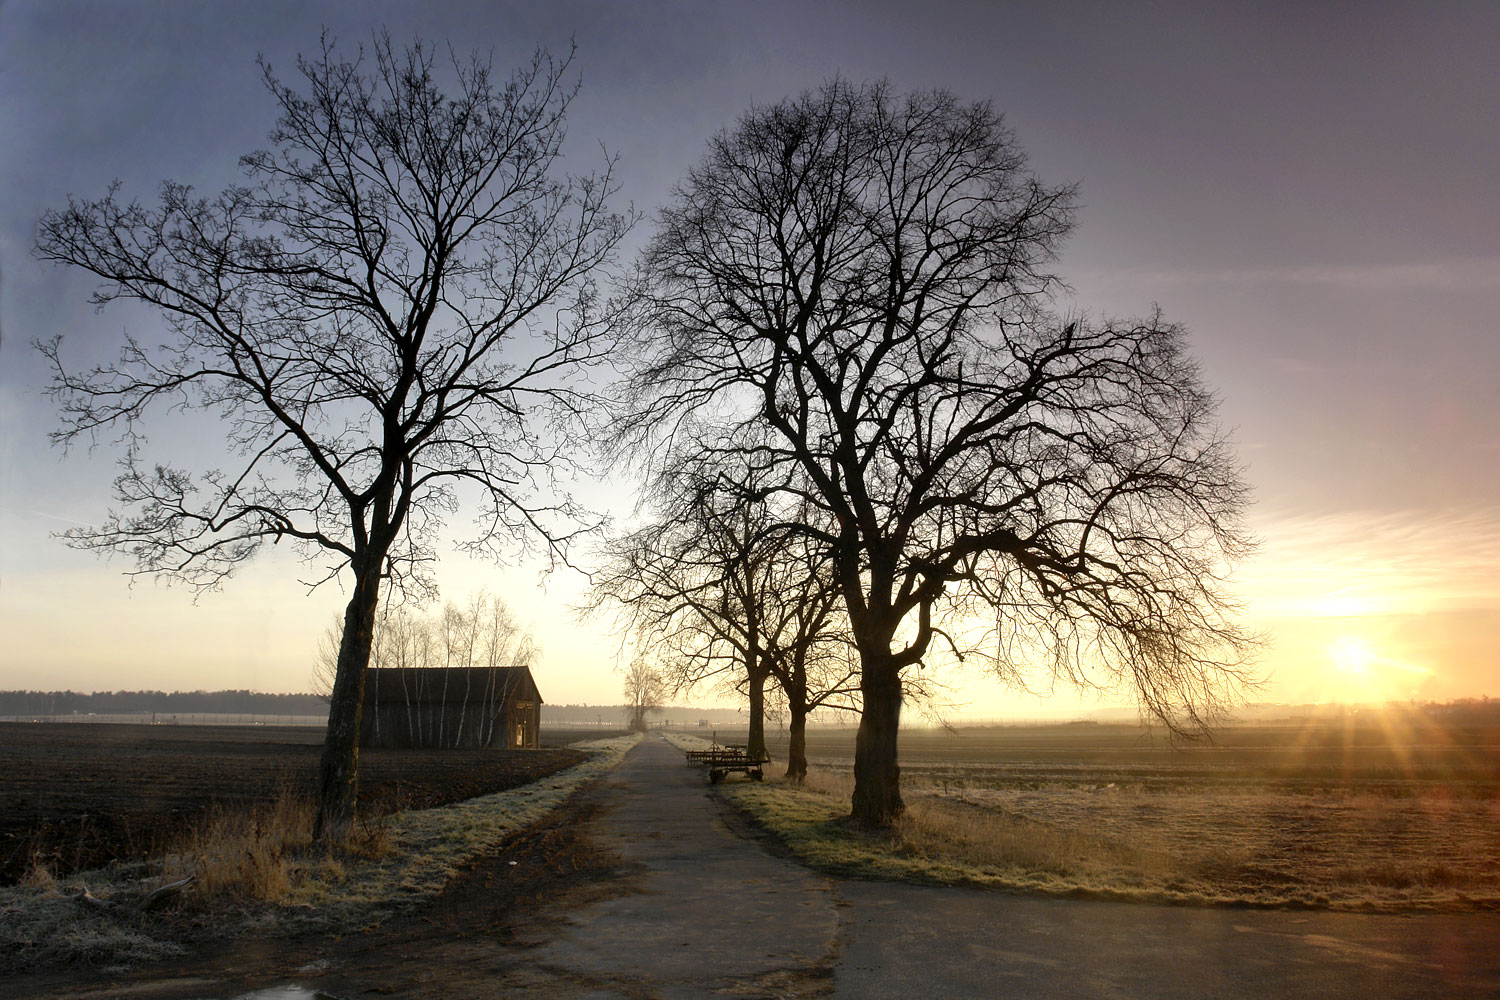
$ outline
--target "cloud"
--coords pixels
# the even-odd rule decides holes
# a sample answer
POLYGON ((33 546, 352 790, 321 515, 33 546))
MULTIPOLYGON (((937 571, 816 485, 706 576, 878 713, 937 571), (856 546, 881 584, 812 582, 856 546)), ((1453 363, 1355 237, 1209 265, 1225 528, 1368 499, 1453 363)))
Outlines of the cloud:
POLYGON ((1459 257, 1433 261, 1390 264, 1334 264, 1231 268, 1129 268, 1101 271, 1091 276, 1094 280, 1131 284, 1234 284, 1239 285, 1290 284, 1375 292, 1443 291, 1449 292, 1490 290, 1500 288, 1500 257, 1459 257))
POLYGON ((1263 540, 1261 551, 1236 575, 1253 617, 1342 617, 1422 613, 1500 607, 1500 506, 1479 509, 1443 510, 1353 511, 1307 515, 1264 512, 1255 518, 1255 529, 1263 540))

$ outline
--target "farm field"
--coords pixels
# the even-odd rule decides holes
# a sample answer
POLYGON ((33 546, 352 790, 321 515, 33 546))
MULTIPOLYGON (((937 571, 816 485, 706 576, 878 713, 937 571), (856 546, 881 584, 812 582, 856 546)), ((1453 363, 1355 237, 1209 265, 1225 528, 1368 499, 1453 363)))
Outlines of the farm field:
MULTIPOLYGON (((142 858, 164 846, 210 810, 242 808, 274 800, 285 789, 312 789, 322 738, 322 729, 306 727, 240 726, 179 726, 0 723, 0 885, 16 882, 36 858, 59 875, 121 859, 142 858)), ((368 814, 438 805, 522 785, 577 762, 584 755, 562 744, 598 734, 543 730, 542 750, 361 750, 361 802, 368 814)))
MULTIPOLYGON (((1212 745, 1174 746, 1130 726, 1084 724, 943 731, 903 730, 901 748, 903 793, 911 809, 902 829, 903 851, 974 880, 1043 891, 1088 892, 1181 901, 1394 909, 1500 907, 1500 725, 1443 725, 1416 714, 1376 714, 1333 722, 1248 725, 1221 730, 1212 745)), ((847 810, 854 730, 813 730, 807 735, 813 782, 847 810)), ((770 754, 784 761, 786 744, 772 740, 770 754)))

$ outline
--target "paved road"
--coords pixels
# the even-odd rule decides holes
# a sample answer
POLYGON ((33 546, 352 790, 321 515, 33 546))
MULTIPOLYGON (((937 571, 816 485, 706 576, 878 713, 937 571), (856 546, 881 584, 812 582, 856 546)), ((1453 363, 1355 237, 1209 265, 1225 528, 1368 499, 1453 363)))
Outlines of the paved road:
POLYGON ((1103 902, 999 897, 981 891, 867 883, 841 885, 835 895, 851 904, 834 975, 837 997, 1195 998, 1356 998, 1360 999, 1500 997, 1500 917, 1494 914, 1403 917, 1350 914, 1163 907, 1103 902))
POLYGON ((570 980, 588 997, 829 996, 856 998, 966 997, 1237 998, 1281 997, 1375 998, 1500 997, 1500 914, 1403 917, 1330 913, 1163 907, 1088 901, 1021 898, 973 890, 825 879, 768 853, 729 829, 699 774, 683 767, 680 753, 659 739, 637 746, 615 773, 594 839, 642 866, 641 892, 576 910, 564 933, 535 943, 536 988, 545 993, 570 980))
POLYGON ((531 957, 539 993, 564 980, 589 989, 576 995, 593 998, 743 996, 824 995, 840 921, 830 882, 795 864, 772 856, 729 830, 700 772, 684 767, 682 753, 658 737, 637 745, 612 774, 590 840, 640 866, 636 893, 600 901, 573 912, 563 932, 535 941, 531 957))

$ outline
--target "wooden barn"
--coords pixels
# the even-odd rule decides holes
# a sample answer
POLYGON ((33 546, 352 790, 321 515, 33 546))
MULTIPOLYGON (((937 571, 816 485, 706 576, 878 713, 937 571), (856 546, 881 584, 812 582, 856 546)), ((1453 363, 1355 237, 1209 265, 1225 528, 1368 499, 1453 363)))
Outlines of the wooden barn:
POLYGON ((541 698, 527 665, 497 667, 455 668, 371 668, 366 675, 359 744, 365 747, 396 748, 500 747, 505 748, 538 747, 541 698))

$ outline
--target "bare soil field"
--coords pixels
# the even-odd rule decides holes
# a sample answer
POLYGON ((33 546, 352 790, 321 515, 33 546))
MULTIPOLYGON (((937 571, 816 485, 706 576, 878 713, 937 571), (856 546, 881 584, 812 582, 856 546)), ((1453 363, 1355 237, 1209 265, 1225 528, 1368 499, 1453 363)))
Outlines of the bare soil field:
MULTIPOLYGON (((117 860, 141 859, 161 849, 213 809, 230 810, 273 801, 283 790, 311 791, 315 778, 323 730, 309 727, 223 727, 0 723, 0 884, 15 883, 36 860, 58 876, 117 860)), ((537 750, 361 750, 361 800, 366 815, 444 804, 523 785, 580 761, 585 754, 555 745, 576 738, 576 733, 544 733, 544 741, 554 745, 537 750)))
MULTIPOLYGON (((1216 730, 1212 742, 1174 743, 1130 725, 1078 724, 945 730, 903 730, 900 749, 903 776, 937 783, 981 779, 985 785, 1024 788, 1047 786, 1095 787, 1100 781, 1124 782, 1150 790, 1236 787, 1301 792, 1342 788, 1389 795, 1415 795, 1442 789, 1452 794, 1491 798, 1500 791, 1500 725, 1442 726, 1414 716, 1375 716, 1336 723, 1243 725, 1216 730)), ((808 736, 808 757, 813 764, 847 767, 853 756, 854 730, 812 730, 808 736)))
MULTIPOLYGON (((1087 892, 1186 901, 1392 909, 1500 907, 1500 725, 1443 725, 1416 714, 1386 713, 1329 722, 1239 726, 1219 731, 1213 744, 1174 745, 1129 726, 1086 724, 937 731, 902 731, 902 783, 914 822, 905 849, 998 875, 1004 883, 1040 891, 1087 892)), ((809 758, 836 799, 852 766, 853 730, 810 731, 809 758)), ((784 749, 772 744, 772 756, 784 760, 784 749)))

